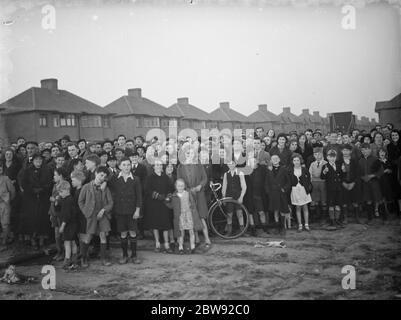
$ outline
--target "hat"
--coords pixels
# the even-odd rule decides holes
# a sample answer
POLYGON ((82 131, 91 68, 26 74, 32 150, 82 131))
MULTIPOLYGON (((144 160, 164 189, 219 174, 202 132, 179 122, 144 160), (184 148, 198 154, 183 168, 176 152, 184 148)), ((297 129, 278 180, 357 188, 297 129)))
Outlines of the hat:
POLYGON ((43 161, 43 156, 39 153, 35 153, 32 157, 32 161, 38 158, 42 159, 43 161))
POLYGON ((370 147, 371 149, 370 144, 366 143, 362 143, 361 145, 361 149, 370 149, 370 147))
POLYGON ((330 157, 328 156, 332 157, 336 157, 337 156, 337 152, 333 149, 332 149, 328 151, 327 156, 330 157))
POLYGON ((69 135, 65 135, 60 139, 63 140, 71 141, 69 135))
POLYGON ((107 155, 109 154, 105 151, 103 150, 99 152, 98 155, 100 157, 106 155, 107 155))
POLYGON ((322 153, 323 151, 323 147, 319 147, 317 146, 313 148, 313 153, 322 153))
POLYGON ((115 160, 116 161, 117 160, 115 156, 116 155, 110 154, 108 154, 108 158, 107 161, 111 161, 115 160))
POLYGON ((342 145, 341 150, 347 149, 348 150, 352 151, 352 146, 348 144, 344 144, 346 145, 342 145))

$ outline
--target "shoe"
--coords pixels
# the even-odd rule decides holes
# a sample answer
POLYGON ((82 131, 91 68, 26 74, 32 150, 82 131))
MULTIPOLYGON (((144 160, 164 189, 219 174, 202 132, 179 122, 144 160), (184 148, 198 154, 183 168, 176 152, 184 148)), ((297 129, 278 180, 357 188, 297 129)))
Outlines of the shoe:
POLYGON ((101 262, 103 266, 111 266, 112 265, 111 262, 110 262, 106 260, 102 260, 101 262))
POLYGON ((131 257, 130 260, 131 263, 134 264, 141 264, 142 262, 142 260, 136 257, 131 257))
POLYGON ((311 232, 310 231, 309 225, 305 224, 305 229, 307 232, 311 232))
POLYGON ((212 245, 211 243, 206 243, 204 246, 204 250, 205 252, 209 250, 210 250, 210 249, 212 245))
POLYGON ((161 252, 161 248, 160 247, 156 247, 154 250, 154 252, 159 253, 161 252))
POLYGON ((69 269, 69 268, 71 265, 71 259, 64 259, 63 266, 61 267, 65 270, 69 269))
POLYGON ((119 260, 119 264, 123 265, 121 264, 127 264, 129 259, 127 258, 129 257, 123 257, 119 260))
POLYGON ((302 224, 301 226, 300 224, 298 228, 298 233, 302 232, 303 228, 302 224))
POLYGON ((179 249, 178 252, 181 256, 182 255, 184 254, 184 250, 183 249, 179 249))
POLYGON ((164 253, 171 254, 173 253, 173 250, 169 247, 170 248, 166 248, 164 251, 164 253))
POLYGON ((192 249, 190 249, 189 254, 197 254, 198 252, 196 248, 192 249))

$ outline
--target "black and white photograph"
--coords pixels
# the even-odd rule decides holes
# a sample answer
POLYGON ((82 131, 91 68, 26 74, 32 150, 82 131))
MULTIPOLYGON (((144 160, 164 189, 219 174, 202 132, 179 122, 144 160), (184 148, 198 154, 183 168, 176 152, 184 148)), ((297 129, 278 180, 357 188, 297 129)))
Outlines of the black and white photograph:
POLYGON ((132 300, 140 318, 150 319, 230 316, 256 320, 257 302, 271 300, 401 300, 401 0, 0 0, 0 300, 132 300), (147 305, 135 305, 137 300, 146 300, 147 305))

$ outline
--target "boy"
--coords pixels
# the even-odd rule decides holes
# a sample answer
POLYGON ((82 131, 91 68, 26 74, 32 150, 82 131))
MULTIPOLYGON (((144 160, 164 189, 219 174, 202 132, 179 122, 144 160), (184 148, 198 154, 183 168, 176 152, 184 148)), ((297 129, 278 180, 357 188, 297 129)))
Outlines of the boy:
POLYGON ((89 244, 94 234, 99 234, 100 240, 100 251, 102 264, 105 266, 109 266, 112 264, 106 260, 107 235, 110 230, 110 213, 113 206, 113 202, 110 190, 107 186, 103 189, 102 186, 109 174, 108 168, 103 167, 98 167, 95 171, 95 179, 82 187, 78 201, 79 207, 86 218, 86 233, 82 245, 83 245, 81 263, 83 267, 88 267, 87 255, 89 244))
POLYGON ((364 143, 361 145, 362 157, 358 163, 359 175, 361 179, 361 187, 362 201, 367 205, 368 219, 369 223, 373 218, 373 213, 374 211, 377 217, 379 214, 378 209, 379 205, 382 200, 382 196, 380 188, 379 178, 383 173, 383 169, 379 161, 376 157, 372 155, 372 151, 369 143, 364 143))
MULTIPOLYGON (((243 172, 236 168, 237 164, 234 160, 230 160, 227 165, 228 165, 229 171, 224 174, 223 180, 222 193, 223 197, 231 197, 236 200, 242 205, 247 188, 243 172)), ((240 206, 229 203, 227 206, 228 215, 227 220, 227 236, 232 236, 232 223, 233 211, 236 210, 238 220, 241 230, 244 226, 244 222, 243 217, 242 210, 240 206)))
POLYGON ((326 212, 326 205, 327 201, 326 194, 326 185, 325 181, 321 178, 322 168, 328 162, 323 159, 323 148, 319 146, 315 146, 313 149, 313 155, 315 160, 310 164, 309 170, 313 187, 311 195, 312 199, 311 206, 311 211, 312 215, 318 217, 316 218, 321 221, 322 211, 324 215, 326 212))
POLYGON ((354 211, 356 223, 360 223, 359 220, 359 213, 357 188, 357 184, 358 166, 357 161, 352 156, 353 148, 350 144, 346 144, 342 146, 342 150, 343 158, 341 162, 340 162, 342 174, 342 194, 343 216, 344 219, 342 223, 347 224, 347 218, 348 210, 352 207, 354 211))
POLYGON ((100 165, 100 158, 95 154, 91 154, 86 158, 85 162, 86 176, 87 178, 84 184, 91 182, 94 179, 95 175, 96 168, 100 165))
POLYGON ((118 176, 113 176, 110 180, 108 184, 113 195, 114 203, 113 212, 116 216, 117 230, 121 237, 121 247, 124 254, 119 264, 126 264, 128 261, 128 232, 131 246, 131 263, 141 263, 136 254, 137 244, 136 234, 138 229, 137 222, 139 217, 142 204, 142 190, 140 180, 138 177, 133 175, 131 171, 131 162, 129 158, 125 157, 121 159, 120 168, 121 171, 118 176))
POLYGON ((119 171, 119 169, 117 167, 117 160, 115 156, 114 155, 110 155, 108 156, 107 165, 110 172, 110 176, 117 175, 118 175, 119 171))
POLYGON ((61 224, 59 230, 60 234, 62 234, 64 241, 65 257, 63 266, 64 270, 77 265, 77 246, 75 241, 77 236, 78 230, 78 217, 77 212, 73 199, 71 195, 71 188, 70 184, 66 181, 62 181, 58 187, 60 199, 60 220, 61 224))
POLYGON ((342 175, 341 167, 339 163, 340 162, 336 162, 337 158, 337 152, 334 150, 329 150, 327 153, 327 158, 328 162, 323 167, 321 174, 321 179, 326 180, 327 200, 328 209, 329 211, 330 223, 332 227, 335 227, 336 225, 341 226, 340 219, 341 207, 341 199, 342 183, 341 179, 342 175))
POLYGON ((14 198, 16 194, 15 188, 9 177, 4 174, 4 169, 5 165, 3 161, 4 160, 0 160, 0 221, 3 232, 2 246, 7 245, 8 238, 10 231, 10 221, 11 207, 10 203, 14 198))

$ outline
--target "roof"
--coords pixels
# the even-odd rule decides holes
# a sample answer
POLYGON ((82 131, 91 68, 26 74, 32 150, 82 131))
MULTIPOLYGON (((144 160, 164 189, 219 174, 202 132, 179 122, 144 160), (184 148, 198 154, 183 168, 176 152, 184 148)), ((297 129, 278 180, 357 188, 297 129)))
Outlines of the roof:
POLYGON ((251 122, 247 117, 240 113, 230 108, 225 108, 219 107, 210 113, 209 116, 213 121, 232 122, 241 122, 246 123, 251 122))
POLYGON ((271 112, 267 110, 264 111, 260 110, 255 111, 255 112, 248 116, 248 120, 252 122, 260 123, 263 122, 280 122, 280 118, 278 116, 271 112))
POLYGON ((301 119, 297 116, 289 111, 283 111, 283 112, 278 115, 278 116, 281 120, 282 123, 302 123, 301 119))
POLYGON ((46 88, 32 87, 1 104, 0 108, 8 109, 5 113, 13 113, 31 111, 47 111, 79 114, 83 113, 94 114, 112 114, 101 107, 66 90, 51 90, 46 88))
POLYGON ((312 114, 309 113, 309 109, 307 113, 306 112, 302 112, 298 117, 299 118, 301 122, 306 123, 312 123, 316 120, 315 119, 312 114))
POLYGON ((161 105, 155 102, 143 97, 136 97, 127 95, 121 97, 107 105, 105 109, 120 116, 125 115, 142 115, 158 117, 176 117, 177 115, 171 113, 168 109, 161 105))
POLYGON ((194 119, 204 121, 210 121, 211 119, 210 115, 206 112, 190 104, 182 104, 176 103, 171 106, 167 109, 171 112, 171 114, 177 117, 183 117, 181 118, 185 120, 188 119, 194 119))
POLYGON ((400 108, 401 110, 401 93, 397 95, 392 99, 388 101, 382 101, 376 102, 375 111, 376 112, 377 112, 384 109, 396 109, 400 108))

